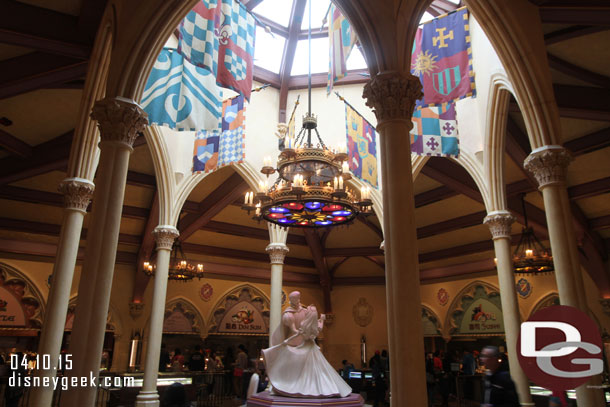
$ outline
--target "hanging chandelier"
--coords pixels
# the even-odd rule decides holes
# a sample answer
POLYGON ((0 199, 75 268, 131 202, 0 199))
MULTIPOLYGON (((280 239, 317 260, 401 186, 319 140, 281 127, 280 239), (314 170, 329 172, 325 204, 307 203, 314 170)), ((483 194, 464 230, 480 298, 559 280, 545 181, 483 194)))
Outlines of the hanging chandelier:
POLYGON ((538 239, 535 235, 533 229, 528 226, 527 214, 525 208, 524 194, 522 197, 522 205, 525 221, 525 225, 522 230, 521 236, 513 256, 513 264, 514 272, 520 274, 536 274, 554 271, 553 259, 551 254, 538 239))
MULTIPOLYGON (((200 279, 204 277, 204 269, 202 263, 194 264, 187 260, 182 248, 179 240, 177 238, 173 245, 169 264, 168 275, 168 280, 181 281, 186 282, 196 278, 200 279)), ((153 274, 157 266, 148 261, 143 263, 143 272, 149 276, 155 275, 153 274)))
POLYGON ((255 212, 254 218, 285 226, 308 228, 327 227, 350 223, 360 213, 367 214, 371 212, 372 204, 369 187, 363 187, 359 194, 347 187, 346 182, 352 177, 349 171, 347 150, 344 145, 331 150, 325 145, 317 129, 317 117, 311 113, 311 3, 309 9, 309 32, 308 113, 304 116, 301 130, 295 138, 285 134, 284 141, 284 148, 279 155, 276 166, 272 165, 271 157, 265 157, 261 171, 266 177, 265 182, 260 182, 257 194, 250 192, 246 193, 242 209, 255 212), (277 172, 279 176, 272 186, 268 186, 269 176, 277 172), (316 132, 317 144, 312 143, 312 132, 316 132))

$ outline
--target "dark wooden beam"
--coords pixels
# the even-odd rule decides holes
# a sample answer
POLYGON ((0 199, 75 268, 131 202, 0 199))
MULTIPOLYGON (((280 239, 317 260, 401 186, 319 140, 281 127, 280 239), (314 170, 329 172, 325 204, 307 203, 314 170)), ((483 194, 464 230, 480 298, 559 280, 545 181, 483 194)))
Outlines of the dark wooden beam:
POLYGON ((571 151, 576 156, 598 150, 610 146, 610 127, 594 132, 576 139, 570 140, 563 144, 563 146, 571 151))
POLYGON ((127 185, 142 187, 156 189, 156 179, 155 175, 151 175, 137 172, 133 171, 128 171, 127 178, 127 185))
POLYGON ((70 15, 61 13, 45 8, 29 5, 21 2, 8 0, 1 0, 0 5, 3 17, 0 22, 0 42, 13 45, 29 48, 48 53, 82 59, 87 59, 91 50, 91 41, 83 39, 78 29, 78 18, 70 15))
POLYGON ((466 171, 460 166, 449 160, 441 158, 431 157, 421 171, 421 173, 432 179, 445 185, 457 192, 466 196, 478 202, 482 202, 482 197, 474 181, 466 171))
MULTIPOLYGON (((25 220, 4 218, 0 218, 0 229, 15 232, 22 232, 41 235, 59 237, 61 229, 61 225, 52 224, 25 220)), ((119 243, 129 245, 140 245, 141 241, 140 236, 121 233, 119 235, 119 243)), ((86 239, 87 235, 87 229, 82 229, 80 240, 86 239)))
POLYGON ((382 260, 377 259, 376 257, 370 256, 364 256, 364 258, 370 261, 381 268, 383 270, 385 270, 385 262, 382 260))
POLYGON ((20 156, 22 158, 26 158, 32 155, 32 147, 28 144, 19 139, 11 134, 5 131, 0 129, 0 148, 6 150, 9 154, 16 155, 20 156))
POLYGON ((280 79, 279 74, 274 73, 270 71, 255 65, 253 68, 253 79, 261 83, 268 83, 273 87, 279 89, 280 87, 280 79))
MULTIPOLYGON (((366 83, 370 78, 368 75, 368 71, 363 69, 364 70, 356 70, 348 71, 345 76, 336 82, 335 86, 342 85, 366 83)), ((289 90, 302 89, 306 89, 308 86, 308 79, 307 75, 298 75, 289 77, 289 90)), ((316 73, 312 75, 312 88, 325 87, 327 86, 328 77, 328 73, 316 73)))
MULTIPOLYGON (((312 39, 321 38, 328 38, 328 28, 324 28, 324 29, 320 31, 319 29, 312 29, 311 37, 312 39)), ((308 30, 301 30, 298 35, 298 40, 307 40, 308 38, 308 30)))
POLYGON ((239 174, 234 173, 206 197, 199 205, 199 209, 198 213, 190 213, 180 220, 181 226, 179 239, 183 242, 194 233, 205 226, 208 222, 228 205, 248 190, 248 186, 243 180, 239 174))
POLYGON ((148 218, 141 237, 142 242, 138 251, 136 267, 136 273, 134 279, 134 285, 132 298, 132 302, 142 302, 143 300, 145 290, 150 278, 143 270, 143 263, 146 261, 151 261, 155 243, 153 233, 154 228, 159 224, 159 202, 158 193, 154 192, 153 199, 148 218))
MULTIPOLYGON (((481 253, 494 250, 493 242, 491 238, 483 241, 474 242, 458 246, 429 252, 419 253, 419 263, 425 263, 449 258, 462 256, 477 253, 481 253)), ((512 244, 516 244, 520 238, 520 234, 512 236, 512 244)), ((492 259, 493 255, 491 255, 492 259)))
POLYGON ((286 122, 287 98, 292 68, 298 40, 298 36, 303 18, 306 0, 295 0, 292 5, 291 15, 290 15, 288 31, 289 35, 284 47, 279 74, 280 78, 280 89, 279 112, 279 122, 286 122))
POLYGON ((587 198, 610 192, 610 177, 604 178, 581 184, 574 186, 568 188, 568 194, 570 198, 574 200, 587 198))
POLYGON ((599 88, 591 87, 554 84, 554 91, 561 117, 568 117, 592 120, 610 121, 610 98, 608 98, 608 90, 599 88))
POLYGON ((551 45, 556 43, 583 36, 593 34, 598 32, 607 30, 608 28, 604 26, 576 25, 548 33, 544 35, 545 45, 551 45))
POLYGON ((78 30, 93 41, 106 6, 107 0, 90 0, 81 2, 81 7, 78 19, 78 30))
MULTIPOLYGON (((0 239, 0 253, 15 255, 24 255, 39 259, 47 259, 53 261, 55 258, 57 250, 57 246, 54 244, 43 243, 28 241, 24 241, 0 239)), ((136 259, 135 253, 125 252, 120 251, 116 253, 116 264, 120 264, 133 265, 136 259)), ((84 248, 79 248, 77 256, 77 261, 83 261, 85 251, 84 248)))
POLYGON ((328 265, 324 256, 324 248, 319 233, 314 229, 304 229, 303 232, 311 252, 313 261, 318 272, 323 293, 324 301, 324 312, 328 313, 332 312, 332 306, 330 292, 332 289, 332 277, 329 271, 328 265))
POLYGON ((610 77, 593 72, 573 64, 551 54, 547 54, 548 61, 550 67, 562 73, 575 78, 606 89, 610 88, 610 77))
POLYGON ((0 72, 4 72, 0 80, 0 99, 6 98, 39 89, 81 78, 86 75, 88 61, 79 59, 39 52, 32 53, 23 55, 0 62, 0 72))
POLYGON ((382 240, 384 239, 382 229, 375 224, 367 218, 364 214, 360 213, 357 218, 357 219, 365 225, 371 230, 382 240))
MULTIPOLYGON (((270 282, 270 275, 269 268, 262 268, 205 262, 204 269, 205 278, 220 278, 224 279, 231 278, 235 278, 241 281, 251 281, 256 280, 268 283, 270 282)), ((319 279, 315 274, 292 272, 284 270, 282 274, 282 278, 284 283, 305 284, 319 285, 319 279)))
POLYGON ((485 216, 487 215, 486 210, 455 218, 425 226, 417 228, 417 238, 420 239, 464 228, 481 225, 485 216))
POLYGON ((415 208, 417 208, 455 196, 460 194, 447 186, 442 186, 437 188, 415 195, 414 199, 415 203, 415 208))
POLYGON ((475 273, 479 273, 493 271, 496 269, 493 258, 489 258, 489 259, 440 267, 436 267, 423 270, 420 270, 420 281, 425 281, 443 278, 457 278, 475 273))
MULTIPOLYGON (((64 207, 64 200, 61 194, 18 187, 3 185, 5 186, 0 186, 0 199, 4 199, 8 200, 60 207, 64 207)), ((149 209, 125 205, 123 207, 122 216, 128 218, 141 220, 148 219, 149 209)), ((91 206, 90 205, 88 209, 89 211, 91 206)))
POLYGON ((349 259, 349 257, 344 257, 338 261, 331 267, 329 272, 330 272, 331 277, 334 279, 336 272, 343 263, 349 259))
POLYGON ((601 5, 590 5, 588 8, 586 4, 578 3, 573 3, 573 7, 560 5, 546 5, 539 8, 539 11, 542 22, 548 24, 567 24, 610 26, 610 7, 601 5))
MULTIPOLYGON (((189 243, 181 243, 183 250, 187 253, 209 256, 216 257, 226 257, 235 259, 253 261, 269 264, 269 257, 267 253, 261 252, 252 252, 234 249, 219 247, 189 243)), ((314 262, 310 260, 292 257, 286 257, 284 261, 284 265, 314 269, 315 267, 314 262)))
POLYGON ((324 252, 324 257, 348 257, 371 256, 383 256, 385 252, 378 247, 346 247, 344 248, 326 248, 324 252))
POLYGON ((64 170, 67 166, 70 148, 74 131, 72 130, 60 136, 32 148, 31 153, 27 160, 17 157, 8 157, 0 160, 0 185, 3 185, 39 175, 56 170, 64 170))
MULTIPOLYGON (((203 230, 211 232, 256 239, 261 240, 269 241, 269 233, 267 229, 239 225, 235 224, 216 221, 210 221, 201 229, 203 230)), ((286 243, 290 245, 295 245, 306 246, 307 244, 306 240, 303 236, 294 234, 288 234, 286 243)))
POLYGON ((385 285, 385 276, 369 276, 365 277, 341 277, 335 279, 335 286, 347 286, 364 285, 368 286, 375 285, 385 285))
MULTIPOLYGON (((288 28, 281 25, 275 21, 269 19, 258 14, 254 13, 257 19, 263 24, 262 26, 263 30, 266 26, 270 28, 271 32, 275 34, 280 35, 285 38, 289 36, 288 28)), ((258 21, 257 24, 258 26, 258 21)))
POLYGON ((610 215, 606 215, 604 216, 603 216, 591 219, 589 221, 590 228, 593 230, 600 230, 610 228, 610 215))

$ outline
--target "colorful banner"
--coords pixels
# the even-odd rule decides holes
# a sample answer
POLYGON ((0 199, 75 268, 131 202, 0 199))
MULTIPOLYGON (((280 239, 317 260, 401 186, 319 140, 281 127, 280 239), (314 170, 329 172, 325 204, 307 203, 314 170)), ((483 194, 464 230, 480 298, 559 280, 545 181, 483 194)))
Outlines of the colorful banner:
POLYGON ((424 24, 417 32, 411 59, 411 72, 420 78, 423 87, 424 97, 417 102, 417 107, 426 107, 454 101, 466 97, 475 95, 475 88, 474 75, 472 67, 472 54, 469 30, 468 10, 464 7, 453 13, 432 20, 424 24))
POLYGON ((231 89, 245 96, 249 101, 252 85, 253 62, 255 35, 255 19, 238 0, 202 0, 187 15, 179 27, 179 41, 178 50, 185 58, 195 65, 209 70, 214 76, 218 85, 231 89))
POLYGON ((193 162, 193 172, 209 172, 232 163, 242 163, 245 157, 245 115, 246 107, 243 95, 224 101, 222 109, 223 111, 220 130, 204 130, 197 132, 195 139, 193 162))
POLYGON ((357 40, 357 37, 348 20, 343 16, 338 8, 331 4, 329 13, 331 17, 328 30, 329 42, 329 68, 327 90, 327 94, 331 93, 334 83, 345 76, 347 71, 346 62, 357 40))
POLYGON ((349 104, 345 103, 346 119, 346 131, 349 169, 354 175, 374 187, 378 188, 377 164, 376 141, 376 132, 374 127, 355 110, 349 104))
POLYGON ((459 146, 458 129, 454 102, 436 107, 421 108, 415 111, 412 118, 413 127, 410 134, 411 138, 411 153, 419 155, 449 157, 459 157, 459 146))
POLYGON ((150 124, 164 125, 177 130, 189 130, 214 129, 219 127, 221 114, 222 92, 216 84, 213 75, 204 69, 195 67, 174 50, 164 48, 159 55, 154 65, 145 88, 141 102, 141 105, 148 115, 150 124))

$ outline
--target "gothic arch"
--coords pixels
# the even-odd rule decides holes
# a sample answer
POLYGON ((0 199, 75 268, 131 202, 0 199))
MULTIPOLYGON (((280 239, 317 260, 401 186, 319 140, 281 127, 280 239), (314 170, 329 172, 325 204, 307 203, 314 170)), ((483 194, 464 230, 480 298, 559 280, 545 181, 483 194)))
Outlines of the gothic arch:
MULTIPOLYGON (((426 305, 423 304, 421 305, 422 309, 422 322, 425 322, 425 319, 429 320, 435 326, 438 336, 442 336, 442 328, 440 320, 436 314, 431 308, 426 305)), ((424 331, 424 335, 426 335, 425 333, 424 331)))
MULTIPOLYGON (((206 336, 205 321, 196 305, 190 300, 182 296, 177 296, 167 302, 165 306, 165 315, 166 317, 173 312, 179 309, 188 318, 191 323, 192 331, 193 334, 197 334, 203 338, 206 336)), ((148 320, 146 324, 146 330, 148 330, 150 320, 148 320)))
MULTIPOLYGON (((454 318, 463 316, 465 309, 464 304, 464 300, 473 299, 476 291, 478 287, 482 287, 490 298, 498 297, 496 298, 499 305, 500 295, 499 289, 493 285, 482 281, 478 280, 470 283, 459 292, 454 298, 447 312, 443 332, 443 337, 450 337, 452 334, 458 327, 454 318)), ((498 306, 501 310, 501 305, 498 306)))
POLYGON ((504 170, 505 135, 508 115, 508 106, 511 94, 515 94, 507 77, 502 73, 497 73, 491 76, 490 84, 489 101, 487 109, 486 126, 484 137, 484 144, 488 146, 484 151, 484 172, 485 178, 489 187, 489 193, 490 197, 489 201, 488 212, 506 210, 507 205, 505 189, 504 170))
MULTIPOLYGON (((121 314, 116 308, 113 303, 110 303, 109 306, 106 324, 106 331, 113 331, 115 336, 121 336, 123 332, 123 322, 120 316, 121 314)), ((69 301, 66 319, 66 326, 71 329, 71 323, 68 318, 74 317, 74 314, 78 300, 78 295, 73 295, 69 301)))
POLYGON ((537 312, 542 309, 554 305, 560 305, 559 294, 556 292, 551 292, 539 300, 534 306, 529 314, 529 318, 530 317, 537 312))
POLYGON ((248 301, 256 305, 263 317, 268 328, 269 325, 269 318, 270 300, 266 293, 259 289, 249 284, 241 284, 226 291, 214 306, 211 311, 208 320, 208 333, 216 333, 219 325, 225 314, 229 310, 236 304, 241 301, 248 301))
POLYGON ((38 288, 27 275, 18 269, 5 263, 0 262, 0 284, 8 290, 19 300, 20 304, 23 309, 30 328, 41 328, 43 321, 46 302, 38 288))

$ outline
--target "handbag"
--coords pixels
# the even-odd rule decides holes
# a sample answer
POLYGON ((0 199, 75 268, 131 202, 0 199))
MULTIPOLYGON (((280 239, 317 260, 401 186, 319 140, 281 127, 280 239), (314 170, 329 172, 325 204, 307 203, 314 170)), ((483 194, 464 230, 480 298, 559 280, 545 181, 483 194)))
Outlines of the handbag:
POLYGON ((234 376, 237 377, 242 377, 243 375, 243 369, 239 368, 240 367, 235 367, 233 373, 234 376))

